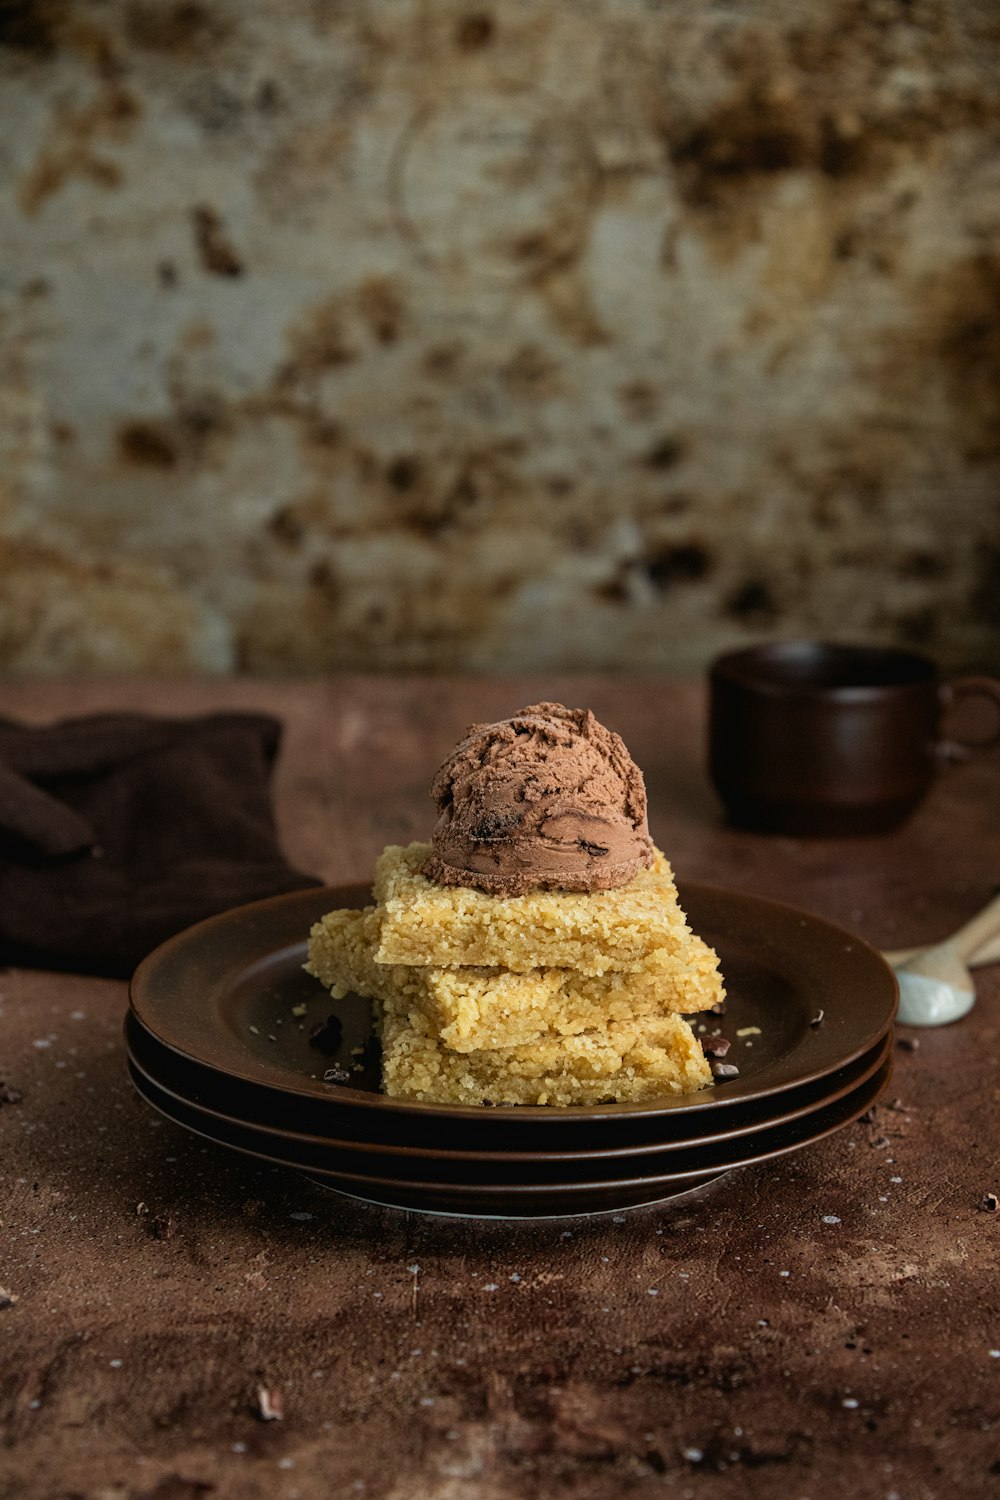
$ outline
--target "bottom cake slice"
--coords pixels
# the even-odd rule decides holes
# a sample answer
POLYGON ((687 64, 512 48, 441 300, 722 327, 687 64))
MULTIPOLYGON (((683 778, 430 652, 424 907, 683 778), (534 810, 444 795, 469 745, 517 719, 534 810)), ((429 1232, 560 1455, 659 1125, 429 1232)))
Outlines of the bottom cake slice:
POLYGON ((425 1015, 379 1003, 383 1057, 383 1086, 388 1095, 447 1104, 591 1105, 608 1102, 644 1102, 666 1095, 692 1092, 712 1083, 710 1066, 688 1023, 676 1013, 647 1018, 643 1023, 614 1023, 600 1030, 552 1038, 512 1048, 457 1053, 444 1046, 425 1015))

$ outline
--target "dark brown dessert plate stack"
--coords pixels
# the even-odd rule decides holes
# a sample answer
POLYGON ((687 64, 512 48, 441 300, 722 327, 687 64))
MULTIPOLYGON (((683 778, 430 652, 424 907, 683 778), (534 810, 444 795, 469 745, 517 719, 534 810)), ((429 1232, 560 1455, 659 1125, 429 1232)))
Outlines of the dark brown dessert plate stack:
POLYGON ((650 1103, 569 1108, 512 1106, 463 1108, 389 1098, 380 1092, 378 1051, 368 1000, 352 995, 338 1002, 303 969, 310 926, 331 908, 363 906, 371 900, 367 886, 312 889, 241 907, 193 927, 160 947, 142 963, 133 978, 126 1036, 130 1076, 140 1095, 169 1119, 219 1144, 298 1170, 330 1189, 379 1204, 426 1212, 511 1218, 555 1217, 621 1209, 676 1197, 742 1166, 773 1160, 821 1139, 862 1115, 884 1091, 891 1072, 891 1029, 897 1001, 896 979, 880 955, 846 930, 789 906, 730 891, 688 884, 679 891, 690 926, 718 951, 727 991, 726 1014, 694 1019, 695 1028, 724 1034, 739 1073, 695 1094, 668 1096, 650 1103))

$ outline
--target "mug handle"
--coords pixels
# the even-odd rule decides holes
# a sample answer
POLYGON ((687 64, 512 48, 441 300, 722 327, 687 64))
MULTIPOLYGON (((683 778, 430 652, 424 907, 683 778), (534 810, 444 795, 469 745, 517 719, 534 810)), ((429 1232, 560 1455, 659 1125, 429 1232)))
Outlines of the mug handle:
POLYGON ((962 757, 970 751, 986 748, 1000 742, 1000 680, 985 676, 966 676, 944 682, 940 685, 939 692, 942 707, 946 710, 971 697, 984 697, 991 701, 996 711, 996 724, 993 730, 985 736, 972 739, 951 738, 939 747, 945 755, 957 755, 962 757))

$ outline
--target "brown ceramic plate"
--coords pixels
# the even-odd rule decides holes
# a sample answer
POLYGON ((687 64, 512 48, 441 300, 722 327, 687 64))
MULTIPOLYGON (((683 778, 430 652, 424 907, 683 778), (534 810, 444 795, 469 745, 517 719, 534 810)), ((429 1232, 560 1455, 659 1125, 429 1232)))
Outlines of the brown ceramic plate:
POLYGON ((192 1111, 172 1095, 167 1095, 138 1070, 131 1070, 133 1082, 141 1096, 170 1120, 211 1141, 268 1162, 295 1168, 326 1187, 382 1205, 428 1212, 509 1217, 549 1217, 620 1209, 668 1199, 736 1168, 763 1163, 815 1143, 853 1121, 873 1105, 888 1084, 892 1068, 891 1056, 868 1080, 836 1102, 821 1107, 800 1120, 758 1132, 741 1142, 691 1148, 684 1154, 645 1158, 632 1175, 590 1178, 558 1175, 549 1181, 510 1180, 498 1174, 498 1168, 485 1166, 463 1179, 436 1173, 425 1178, 383 1175, 354 1169, 355 1163, 332 1164, 320 1142, 291 1143, 284 1137, 266 1136, 252 1126, 231 1123, 223 1128, 220 1121, 192 1111))
MULTIPOLYGON (((820 1080, 723 1113, 720 1117, 704 1114, 647 1122, 643 1140, 625 1145, 608 1146, 598 1134, 596 1144, 578 1143, 573 1150, 489 1150, 442 1147, 430 1142, 423 1145, 338 1137, 298 1131, 281 1122, 230 1114, 183 1090, 183 1071, 173 1065, 170 1055, 156 1050, 130 1017, 126 1024, 126 1048, 132 1077, 138 1076, 203 1120, 206 1131, 215 1120, 223 1127, 251 1125, 264 1138, 274 1137, 275 1142, 320 1144, 337 1163, 352 1155, 359 1160, 366 1156, 426 1165, 452 1163, 468 1168, 473 1162, 488 1167, 499 1162, 515 1177, 519 1170, 537 1169, 540 1164, 554 1164, 557 1170, 576 1171, 581 1162, 600 1162, 730 1142, 760 1130, 794 1122, 822 1107, 836 1102, 868 1080, 884 1064, 892 1045, 891 1032, 859 1059, 820 1080), (670 1129, 684 1124, 686 1118, 693 1130, 670 1129)), ((382 1159, 370 1163, 370 1170, 390 1171, 382 1159)))
POLYGON ((552 1150, 561 1148, 559 1137, 598 1130, 610 1145, 616 1132, 635 1129, 640 1121, 727 1111, 821 1079, 861 1057, 886 1035, 895 1011, 898 989, 891 969, 874 950, 843 928, 788 905, 711 887, 688 885, 679 892, 692 927, 718 950, 729 996, 719 1028, 731 1038, 740 1076, 692 1095, 671 1096, 643 1105, 606 1104, 583 1108, 505 1107, 501 1109, 461 1108, 389 1098, 381 1094, 368 1002, 354 996, 337 1002, 302 969, 310 925, 332 907, 361 907, 371 898, 365 885, 307 890, 240 907, 192 927, 158 948, 137 969, 130 990, 133 1021, 154 1043, 200 1073, 200 1102, 236 1115, 338 1137, 393 1141, 467 1142, 497 1149, 536 1149, 543 1130, 552 1150), (335 1011, 344 1033, 338 1053, 323 1057, 309 1043, 309 1027, 335 1011), (351 1086, 324 1084, 322 1073, 336 1062, 354 1071, 351 1086))

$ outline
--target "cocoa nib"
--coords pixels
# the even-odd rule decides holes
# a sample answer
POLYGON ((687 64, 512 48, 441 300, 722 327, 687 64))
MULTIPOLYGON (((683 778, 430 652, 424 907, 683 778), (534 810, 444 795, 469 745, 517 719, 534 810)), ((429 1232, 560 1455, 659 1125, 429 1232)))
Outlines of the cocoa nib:
POLYGON ((585 854, 592 858, 599 858, 606 857, 610 852, 609 846, 604 846, 583 838, 578 840, 578 845, 585 854))
POLYGON ((0 1105, 7 1103, 14 1104, 21 1102, 23 1096, 20 1090, 0 1079, 0 1105))
POLYGON ((502 813, 490 811, 486 813, 470 831, 470 837, 477 843, 508 840, 520 825, 522 818, 519 812, 502 813))
POLYGON ((316 1023, 309 1032, 309 1044, 324 1053, 332 1053, 339 1047, 343 1033, 342 1021, 334 1014, 330 1014, 325 1021, 316 1023))
POLYGON ((711 1033, 700 1038, 700 1043, 704 1054, 708 1057, 722 1058, 726 1056, 730 1049, 731 1041, 719 1033, 711 1033))
POLYGON ((351 1078, 351 1074, 350 1069, 341 1064, 335 1064, 323 1073, 323 1081, 327 1083, 334 1083, 341 1084, 349 1082, 351 1078))

